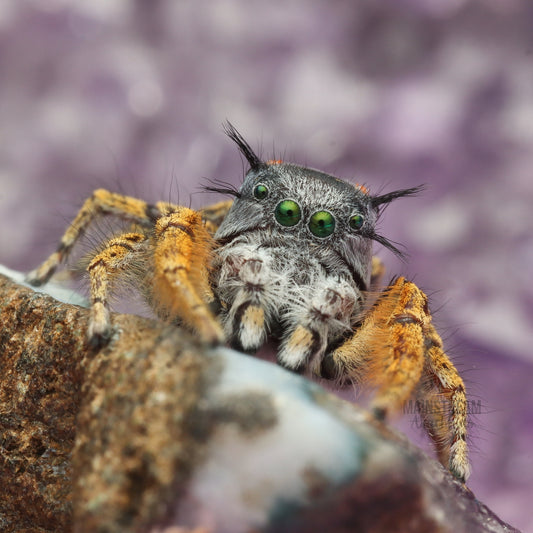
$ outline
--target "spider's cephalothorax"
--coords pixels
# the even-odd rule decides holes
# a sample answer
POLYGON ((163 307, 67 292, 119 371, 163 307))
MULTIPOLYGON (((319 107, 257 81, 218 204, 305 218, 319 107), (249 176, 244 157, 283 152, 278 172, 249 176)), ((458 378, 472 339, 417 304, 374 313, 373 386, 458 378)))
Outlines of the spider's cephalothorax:
POLYGON ((91 314, 88 332, 89 343, 99 347, 109 340, 112 330, 109 309, 109 291, 116 276, 133 271, 141 289, 161 318, 177 321, 196 331, 205 343, 226 342, 253 353, 269 338, 278 339, 278 362, 291 370, 375 387, 372 409, 381 419, 414 395, 425 400, 444 399, 450 408, 420 413, 442 462, 462 482, 469 474, 466 439, 467 405, 463 381, 444 352, 441 339, 432 324, 425 294, 414 284, 400 277, 380 292, 378 286, 384 270, 382 263, 371 254, 374 240, 396 253, 400 251, 389 241, 375 231, 381 208, 397 198, 415 194, 420 188, 404 189, 381 195, 371 195, 364 186, 356 186, 319 171, 279 161, 262 161, 230 124, 227 131, 251 166, 240 188, 212 187, 208 189, 232 194, 236 199, 197 211, 164 202, 153 204, 103 190, 94 191, 65 233, 58 248, 39 268, 27 275, 30 282, 37 285, 47 281, 94 218, 99 215, 114 215, 132 223, 131 231, 109 239, 87 265, 91 286, 91 314))
POLYGON ((318 171, 279 161, 261 162, 237 133, 232 130, 232 135, 252 166, 239 190, 234 192, 236 199, 215 235, 218 244, 213 281, 215 292, 222 305, 222 319, 226 334, 235 347, 255 352, 270 334, 280 338, 278 362, 289 369, 304 371, 309 368, 316 374, 329 376, 331 369, 322 361, 333 345, 349 334, 362 317, 367 301, 372 272, 372 239, 378 239, 375 229, 379 206, 395 197, 414 193, 415 189, 402 190, 384 197, 372 197, 364 189, 318 171))

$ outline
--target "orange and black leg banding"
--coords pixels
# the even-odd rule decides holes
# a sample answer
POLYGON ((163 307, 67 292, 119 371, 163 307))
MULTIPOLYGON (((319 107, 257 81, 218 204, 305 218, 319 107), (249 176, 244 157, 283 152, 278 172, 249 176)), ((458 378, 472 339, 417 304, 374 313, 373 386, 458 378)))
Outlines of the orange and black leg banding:
POLYGON ((91 309, 90 319, 87 334, 88 341, 92 346, 99 347, 107 343, 111 335, 111 327, 109 307, 109 295, 113 282, 124 270, 139 251, 143 250, 147 238, 141 233, 125 233, 109 240, 106 244, 104 249, 93 258, 87 267, 87 271, 90 279, 91 309))
POLYGON ((66 260, 73 247, 89 226, 97 217, 105 215, 112 215, 127 221, 143 225, 148 224, 154 214, 147 203, 141 200, 115 193, 102 189, 97 189, 84 203, 77 215, 64 234, 56 251, 49 256, 38 268, 28 274, 27 279, 30 284, 38 286, 47 282, 61 263, 66 260))
POLYGON ((155 307, 163 317, 178 318, 199 334, 201 339, 213 345, 224 341, 224 335, 221 327, 207 306, 214 299, 208 281, 208 266, 211 262, 212 240, 202 220, 200 213, 187 208, 176 207, 174 211, 163 215, 156 221, 154 239, 154 275, 153 294, 155 307))
POLYGON ((466 443, 467 409, 465 386, 457 371, 442 349, 442 342, 431 322, 426 296, 417 286, 400 277, 388 289, 383 292, 356 333, 331 354, 331 360, 338 374, 348 373, 355 382, 369 383, 377 389, 372 405, 372 410, 378 418, 383 419, 389 414, 398 411, 406 401, 414 395, 418 398, 424 395, 423 385, 431 382, 436 394, 445 399, 449 414, 449 426, 443 412, 427 413, 424 419, 427 428, 432 428, 431 433, 440 460, 458 479, 464 482, 469 474, 468 452, 466 443))
MULTIPOLYGON (((469 477, 470 469, 468 460, 467 429, 468 405, 464 383, 454 366, 443 350, 442 341, 433 326, 431 324, 427 332, 426 343, 428 347, 427 358, 429 373, 442 397, 450 406, 449 413, 441 422, 447 430, 445 434, 441 427, 436 428, 432 437, 439 452, 444 458, 448 458, 448 468, 457 478, 464 482, 469 477), (447 435, 451 435, 451 439, 447 435)), ((434 426, 439 424, 439 417, 435 420, 431 420, 434 426)))

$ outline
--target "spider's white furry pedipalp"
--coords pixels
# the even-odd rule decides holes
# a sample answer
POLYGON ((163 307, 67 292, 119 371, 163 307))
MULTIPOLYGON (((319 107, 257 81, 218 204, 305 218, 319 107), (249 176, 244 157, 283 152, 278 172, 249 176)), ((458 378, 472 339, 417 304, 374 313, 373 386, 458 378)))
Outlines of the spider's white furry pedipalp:
POLYGON ((283 292, 282 278, 271 269, 271 256, 264 250, 242 243, 226 251, 220 249, 219 253, 222 263, 219 280, 219 295, 223 300, 233 302, 222 319, 226 335, 246 351, 255 351, 265 342, 269 332, 268 327, 276 313, 276 306, 283 292))
POLYGON ((301 301, 300 305, 291 307, 290 311, 284 317, 285 331, 278 355, 278 360, 282 365, 292 369, 297 369, 308 366, 312 372, 318 373, 322 359, 325 354, 329 339, 335 338, 351 329, 351 321, 354 307, 360 298, 354 287, 337 279, 322 277, 303 289, 308 293, 301 301))

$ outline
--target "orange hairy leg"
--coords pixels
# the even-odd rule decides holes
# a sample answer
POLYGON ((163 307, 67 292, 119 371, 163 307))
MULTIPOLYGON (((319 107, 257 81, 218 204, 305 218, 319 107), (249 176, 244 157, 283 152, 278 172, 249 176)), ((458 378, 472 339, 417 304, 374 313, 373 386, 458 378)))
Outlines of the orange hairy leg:
POLYGON ((222 329, 209 310, 206 304, 214 299, 208 280, 208 267, 211 261, 212 239, 204 224, 200 213, 187 208, 167 205, 163 215, 155 223, 154 238, 158 244, 154 247, 154 265, 153 296, 156 309, 162 317, 177 317, 200 334, 202 339, 210 343, 224 342, 224 335, 222 329))
POLYGON ((58 249, 36 269, 27 275, 28 282, 34 285, 40 285, 47 282, 60 264, 67 258, 75 243, 84 233, 93 220, 102 215, 113 215, 125 220, 139 224, 147 224, 150 219, 149 206, 146 202, 131 197, 125 196, 102 189, 98 189, 86 200, 75 218, 62 237, 58 249))
POLYGON ((90 343, 96 346, 106 342, 109 338, 111 331, 111 326, 109 312, 109 295, 110 287, 115 278, 123 271, 139 252, 144 249, 146 238, 145 234, 132 232, 123 234, 110 239, 102 250, 92 259, 87 267, 90 280, 91 306, 91 313, 87 335, 90 343))
MULTIPOLYGON (((421 383, 430 381, 449 404, 450 424, 431 432, 440 459, 448 462, 447 466, 456 477, 463 481, 469 476, 466 439, 467 403, 464 384, 453 364, 442 349, 442 342, 431 322, 431 317, 427 304, 427 298, 420 289, 403 278, 399 278, 382 293, 355 333, 332 353, 332 359, 339 375, 349 374, 354 381, 369 383, 377 389, 372 405, 375 415, 383 419, 391 412, 398 411, 405 401, 420 391, 421 383), (445 438, 446 431, 451 425, 451 442, 445 438)), ((443 421, 438 412, 432 418, 426 417, 425 423, 435 428, 443 421)))
POLYGON ((422 310, 427 304, 425 296, 415 285, 400 278, 387 292, 375 308, 376 334, 370 342, 370 350, 378 356, 372 359, 370 366, 374 373, 371 380, 378 376, 381 383, 375 383, 378 387, 373 403, 374 410, 384 416, 390 411, 396 411, 412 394, 421 377, 424 364, 424 331, 423 322, 427 321, 428 315, 422 310), (388 336, 384 339, 381 332, 388 336))
MULTIPOLYGON (((207 273, 212 245, 212 239, 206 226, 214 232, 230 206, 231 202, 222 202, 205 210, 205 227, 201 214, 189 209, 162 202, 152 205, 138 199, 99 189, 87 199, 63 236, 57 250, 35 270, 28 275, 27 280, 36 286, 47 282, 61 262, 65 261, 73 247, 89 226, 99 216, 110 215, 137 225, 144 239, 150 239, 154 252, 153 256, 154 280, 152 287, 152 297, 159 306, 159 312, 168 319, 179 318, 198 332, 207 343, 223 341, 222 329, 209 310, 206 304, 212 299, 207 273)), ((113 280, 133 257, 125 245, 122 235, 108 241, 105 248, 90 262, 91 296, 93 303, 92 320, 88 335, 95 333, 93 341, 98 344, 108 333, 109 322, 107 309, 109 282, 113 280)))

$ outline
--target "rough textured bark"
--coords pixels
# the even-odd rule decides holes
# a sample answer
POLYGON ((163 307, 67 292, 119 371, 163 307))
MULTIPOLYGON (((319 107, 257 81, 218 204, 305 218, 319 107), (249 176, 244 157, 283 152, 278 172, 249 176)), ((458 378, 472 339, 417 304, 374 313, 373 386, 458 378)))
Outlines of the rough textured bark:
MULTIPOLYGON (((197 344, 186 332, 131 315, 113 315, 117 334, 108 347, 95 353, 84 344, 88 310, 60 302, 17 285, 0 275, 0 530, 8 532, 89 532, 170 531, 172 526, 205 527, 208 531, 228 531, 223 514, 207 524, 189 518, 207 513, 204 507, 196 513, 189 492, 201 483, 203 466, 214 462, 212 450, 219 450, 230 434, 246 453, 253 453, 265 437, 269 447, 281 424, 280 397, 246 387, 239 391, 239 379, 246 381, 246 371, 220 393, 220 382, 224 380, 224 354, 218 356, 197 344)), ((356 473, 336 484, 312 467, 302 472, 307 504, 285 505, 282 513, 266 509, 269 521, 254 531, 319 532, 378 531, 449 532, 514 531, 474 498, 437 463, 360 410, 295 377, 289 388, 306 390, 311 408, 324 412, 357 438, 361 456, 356 473)), ((261 381, 265 363, 260 363, 255 379, 261 381)), ((275 439, 275 446, 284 447, 283 438, 275 439)), ((257 471, 262 468, 261 454, 257 461, 257 471)), ((265 472, 275 477, 285 472, 265 472)))

